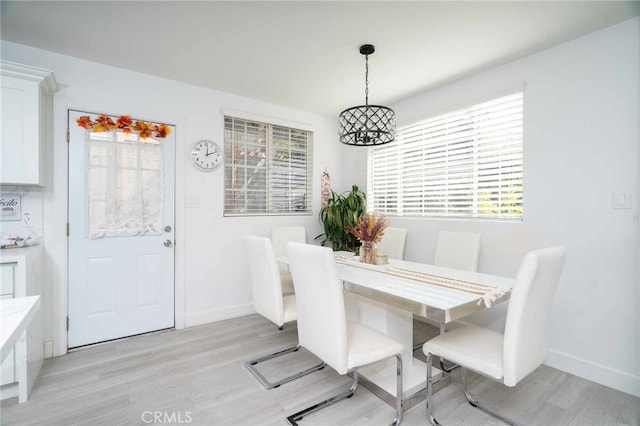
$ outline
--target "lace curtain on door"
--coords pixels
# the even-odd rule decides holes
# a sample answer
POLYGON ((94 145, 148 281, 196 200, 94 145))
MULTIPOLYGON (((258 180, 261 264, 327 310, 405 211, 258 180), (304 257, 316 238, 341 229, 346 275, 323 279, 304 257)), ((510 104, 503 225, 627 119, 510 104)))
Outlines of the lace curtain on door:
POLYGON ((88 204, 89 237, 93 239, 105 237, 141 235, 159 235, 162 231, 163 201, 164 191, 163 155, 161 142, 152 138, 141 139, 137 134, 128 134, 121 131, 109 131, 107 132, 87 132, 86 169, 88 204))

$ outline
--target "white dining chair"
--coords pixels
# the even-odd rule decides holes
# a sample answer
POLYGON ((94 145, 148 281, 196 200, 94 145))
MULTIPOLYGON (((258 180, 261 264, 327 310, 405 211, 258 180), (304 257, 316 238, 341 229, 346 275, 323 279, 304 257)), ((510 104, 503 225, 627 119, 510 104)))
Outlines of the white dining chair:
MULTIPOLYGON (((433 265, 476 272, 477 272, 480 249, 480 245, 481 235, 477 233, 457 232, 449 231, 439 231, 433 265)), ((440 368, 449 373, 456 366, 445 366, 444 362, 440 359, 440 368)), ((414 344, 413 349, 416 350, 421 348, 425 341, 421 341, 414 344)), ((445 324, 439 324, 441 334, 445 332, 445 324)), ((424 317, 414 316, 414 318, 424 322, 428 322, 424 317)))
MULTIPOLYGON (((276 325, 281 331, 285 323, 295 321, 297 317, 296 306, 296 300, 294 295, 283 295, 278 267, 274 254, 272 245, 268 238, 253 236, 246 236, 242 238, 249 269, 253 303, 255 311, 276 325)), ((323 368, 325 364, 322 362, 309 368, 273 382, 264 377, 256 367, 259 363, 300 350, 298 345, 244 363, 246 367, 260 382, 267 389, 271 389, 323 368)))
POLYGON ((384 232, 381 241, 377 243, 377 252, 380 254, 386 254, 391 259, 398 259, 402 260, 404 257, 404 253, 407 234, 407 229, 403 228, 397 228, 389 227, 384 232))
POLYGON ((347 322, 346 317, 342 281, 339 279, 333 251, 326 247, 296 243, 288 243, 288 259, 293 276, 298 308, 298 332, 300 345, 324 361, 341 375, 351 372, 352 376, 351 386, 347 391, 291 415, 287 419, 293 426, 305 416, 327 406, 353 395, 358 385, 358 368, 370 364, 395 356, 397 363, 396 415, 392 425, 399 425, 402 419, 402 361, 403 345, 375 330, 356 322, 347 322))
POLYGON ((544 362, 548 350, 550 329, 550 314, 553 298, 565 259, 565 249, 560 246, 529 252, 519 268, 511 294, 507 311, 504 333, 474 326, 465 326, 449 331, 426 342, 423 347, 427 360, 427 411, 431 424, 439 425, 433 414, 432 385, 432 356, 436 355, 447 359, 461 366, 464 393, 470 404, 510 424, 515 424, 512 420, 480 404, 467 390, 466 368, 489 378, 501 382, 507 386, 512 387, 537 368, 544 362))
MULTIPOLYGON (((271 230, 271 240, 276 257, 287 256, 286 245, 289 242, 293 242, 306 243, 306 229, 302 226, 274 226, 271 230)), ((290 272, 280 268, 281 282, 284 295, 294 294, 294 288, 292 278, 290 272)))
POLYGON ((439 231, 433 264, 439 266, 472 271, 477 271, 480 251, 480 234, 476 233, 445 231, 439 231))

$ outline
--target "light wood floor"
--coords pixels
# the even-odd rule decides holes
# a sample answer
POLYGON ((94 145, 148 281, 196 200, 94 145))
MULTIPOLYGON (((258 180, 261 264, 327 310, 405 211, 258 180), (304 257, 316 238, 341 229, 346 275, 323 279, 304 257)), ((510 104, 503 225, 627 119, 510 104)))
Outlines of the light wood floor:
MULTIPOLYGON (((178 331, 165 331, 113 342, 76 351, 64 356, 46 360, 40 377, 27 404, 17 404, 17 398, 2 401, 1 425, 124 425, 148 423, 158 411, 158 424, 225 425, 286 425, 286 416, 348 387, 350 378, 338 376, 330 367, 270 391, 265 391, 243 366, 243 361, 296 344, 296 326, 287 326, 282 332, 258 314, 178 331)), ((508 388, 470 372, 470 390, 488 405, 525 425, 639 425, 640 399, 550 368, 543 366, 514 388, 508 388)), ((394 410, 361 386, 353 397, 305 418, 301 425, 387 425, 393 418, 394 410)), ((497 425, 502 424, 467 404, 462 393, 459 372, 454 372, 452 384, 435 395, 435 415, 443 425, 497 425)), ((278 373, 279 368, 293 368, 297 364, 312 364, 316 360, 309 354, 300 352, 261 369, 269 374, 278 373)), ((427 425, 424 403, 405 412, 404 425, 427 425)), ((420 324, 419 329, 428 334, 433 333, 420 324)))

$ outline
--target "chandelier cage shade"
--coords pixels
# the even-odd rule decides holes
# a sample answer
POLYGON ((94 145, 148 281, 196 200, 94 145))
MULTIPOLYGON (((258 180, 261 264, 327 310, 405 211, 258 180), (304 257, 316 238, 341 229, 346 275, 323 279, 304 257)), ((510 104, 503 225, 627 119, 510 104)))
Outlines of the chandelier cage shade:
POLYGON ((365 105, 356 106, 346 109, 340 113, 339 117, 340 137, 340 142, 348 145, 361 146, 369 146, 380 145, 392 142, 395 138, 395 131, 396 127, 395 118, 395 112, 391 109, 384 106, 368 104, 368 55, 375 53, 375 46, 368 44, 360 46, 360 53, 365 55, 365 105))
POLYGON ((345 144, 362 146, 377 145, 388 143, 393 141, 395 137, 395 112, 391 109, 384 106, 372 105, 362 105, 346 109, 339 115, 340 135, 340 141, 345 144))

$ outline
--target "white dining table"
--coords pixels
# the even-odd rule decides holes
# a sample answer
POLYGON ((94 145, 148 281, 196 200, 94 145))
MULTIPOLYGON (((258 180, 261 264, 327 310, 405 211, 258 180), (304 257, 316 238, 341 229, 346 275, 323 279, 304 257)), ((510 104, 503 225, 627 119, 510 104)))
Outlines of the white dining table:
MULTIPOLYGON (((413 314, 424 317, 438 325, 443 332, 447 323, 458 320, 470 314, 487 308, 508 299, 510 290, 515 282, 514 278, 448 268, 413 262, 389 259, 389 265, 370 265, 359 262, 357 258, 349 259, 337 257, 338 275, 344 284, 347 319, 360 322, 381 332, 403 344, 405 348, 403 359, 403 399, 408 400, 426 388, 426 363, 413 357, 413 314), (485 302, 481 295, 455 289, 440 285, 428 284, 424 280, 407 278, 399 275, 407 271, 416 273, 418 277, 428 276, 491 287, 496 289, 496 296, 491 303, 485 302)), ((359 369, 359 374, 394 398, 396 393, 395 361, 387 360, 359 369)), ((288 268, 288 258, 279 256, 278 262, 288 268)), ((434 368, 436 381, 442 374, 434 368)))
POLYGON ((40 312, 41 306, 41 300, 40 295, 0 300, 0 357, 3 361, 14 347, 15 362, 14 368, 17 387, 18 403, 26 402, 41 369, 43 362, 42 329, 40 312))
POLYGON ((3 361, 20 338, 24 338, 25 330, 40 308, 41 303, 40 296, 29 296, 3 300, 0 300, 0 357, 3 361))

